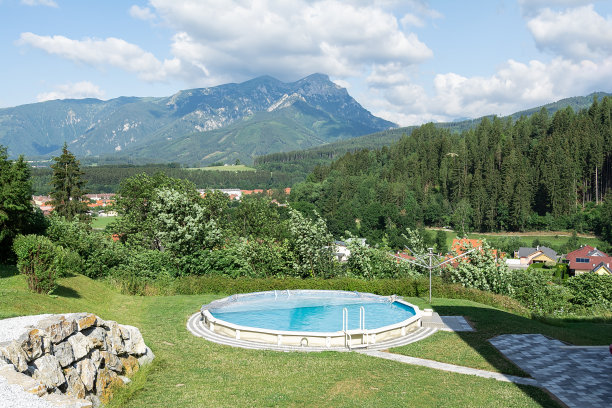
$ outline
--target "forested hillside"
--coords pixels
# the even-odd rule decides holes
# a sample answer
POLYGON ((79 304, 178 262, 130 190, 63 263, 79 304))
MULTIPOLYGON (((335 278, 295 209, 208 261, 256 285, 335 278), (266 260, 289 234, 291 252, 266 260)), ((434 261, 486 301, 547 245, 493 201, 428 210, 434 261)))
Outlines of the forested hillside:
POLYGON ((576 113, 569 106, 550 117, 545 109, 528 118, 524 117, 513 123, 512 119, 485 118, 473 129, 456 134, 429 124, 414 130, 409 137, 402 137, 397 143, 379 150, 363 150, 345 155, 331 164, 316 167, 306 182, 294 186, 291 199, 299 206, 317 209, 328 222, 331 232, 336 235, 347 231, 376 240, 386 237, 395 245, 399 244, 405 227, 421 224, 432 226, 453 225, 457 230, 498 231, 519 231, 529 229, 553 229, 600 230, 612 220, 602 220, 599 204, 612 189, 612 98, 606 97, 599 102, 594 101, 589 109, 576 113))
MULTIPOLYGON (((279 171, 291 174, 291 178, 305 180, 306 176, 318 165, 328 165, 335 159, 347 153, 363 149, 378 149, 396 142, 403 136, 409 136, 417 126, 404 127, 384 130, 379 132, 358 137, 339 141, 303 150, 273 153, 257 157, 254 162, 255 166, 259 169, 271 171, 279 171)), ((514 113, 508 116, 514 121, 540 113, 544 109, 551 116, 560 110, 570 107, 576 112, 589 108, 595 98, 603 98, 612 94, 601 92, 597 92, 586 96, 578 96, 564 99, 538 107, 514 113)), ((452 122, 434 123, 437 128, 446 129, 453 133, 461 133, 474 128, 485 118, 493 120, 495 116, 487 116, 479 118, 452 122)))

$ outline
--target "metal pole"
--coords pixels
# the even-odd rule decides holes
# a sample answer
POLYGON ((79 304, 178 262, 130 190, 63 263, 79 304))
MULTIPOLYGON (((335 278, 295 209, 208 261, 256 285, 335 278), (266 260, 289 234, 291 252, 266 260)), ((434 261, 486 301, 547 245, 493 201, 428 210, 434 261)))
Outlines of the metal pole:
POLYGON ((429 267, 428 265, 429 273, 429 302, 431 306, 432 288, 432 264, 433 252, 433 248, 428 248, 429 252, 429 267))

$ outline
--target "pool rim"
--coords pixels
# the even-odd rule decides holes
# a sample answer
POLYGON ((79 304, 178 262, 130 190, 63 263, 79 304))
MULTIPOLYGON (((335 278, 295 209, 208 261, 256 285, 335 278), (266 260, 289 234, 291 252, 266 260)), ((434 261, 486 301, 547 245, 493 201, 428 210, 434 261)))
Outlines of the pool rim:
MULTIPOLYGON (((303 337, 307 336, 316 337, 332 337, 345 336, 345 330, 327 332, 305 331, 297 331, 279 330, 240 325, 217 318, 210 313, 209 306, 218 303, 224 302, 236 296, 247 295, 274 294, 279 291, 265 291, 231 295, 224 298, 215 300, 201 307, 201 314, 204 322, 208 324, 212 323, 214 332, 214 325, 220 325, 231 329, 237 331, 258 333, 277 336, 303 337)), ((321 292, 327 294, 335 293, 344 294, 353 294, 357 293, 373 297, 391 300, 400 303, 413 309, 415 314, 409 318, 393 324, 384 326, 374 329, 353 329, 347 330, 347 333, 354 335, 358 334, 373 335, 388 332, 410 326, 418 322, 418 327, 421 326, 422 311, 416 305, 409 303, 395 295, 385 296, 364 292, 334 290, 310 289, 297 289, 288 291, 291 293, 302 292, 321 292)))

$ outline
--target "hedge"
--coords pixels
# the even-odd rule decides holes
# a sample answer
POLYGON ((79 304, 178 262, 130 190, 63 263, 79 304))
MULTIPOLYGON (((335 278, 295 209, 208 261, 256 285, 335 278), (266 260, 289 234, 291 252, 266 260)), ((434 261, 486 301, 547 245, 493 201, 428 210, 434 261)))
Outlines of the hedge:
MULTIPOLYGON (((425 277, 401 279, 381 279, 367 280, 356 278, 336 278, 330 279, 310 278, 306 279, 298 278, 241 278, 235 279, 223 276, 188 276, 175 279, 172 286, 172 291, 177 294, 193 295, 211 293, 228 295, 236 293, 245 293, 276 290, 314 289, 354 291, 372 293, 384 296, 396 295, 408 297, 428 297, 429 280, 425 277)), ((432 282, 432 288, 433 296, 441 298, 464 299, 503 309, 526 317, 530 317, 530 311, 515 300, 509 297, 479 290, 466 288, 458 284, 452 284, 444 283, 441 278, 435 277, 432 282)))

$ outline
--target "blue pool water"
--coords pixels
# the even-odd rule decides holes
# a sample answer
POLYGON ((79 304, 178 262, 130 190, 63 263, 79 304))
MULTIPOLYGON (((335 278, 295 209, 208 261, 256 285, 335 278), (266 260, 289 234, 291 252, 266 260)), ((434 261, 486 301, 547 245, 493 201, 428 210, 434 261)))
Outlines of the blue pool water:
POLYGON ((365 329, 376 329, 403 321, 415 315, 415 310, 411 307, 398 302, 388 302, 385 298, 373 299, 369 298, 363 299, 356 296, 337 296, 335 292, 328 296, 292 296, 275 298, 274 294, 271 296, 227 303, 221 307, 209 309, 210 313, 216 318, 238 325, 266 329, 286 331, 332 332, 342 331, 342 318, 343 308, 347 308, 349 320, 349 329, 359 329, 359 310, 362 305, 365 310, 365 329))

